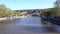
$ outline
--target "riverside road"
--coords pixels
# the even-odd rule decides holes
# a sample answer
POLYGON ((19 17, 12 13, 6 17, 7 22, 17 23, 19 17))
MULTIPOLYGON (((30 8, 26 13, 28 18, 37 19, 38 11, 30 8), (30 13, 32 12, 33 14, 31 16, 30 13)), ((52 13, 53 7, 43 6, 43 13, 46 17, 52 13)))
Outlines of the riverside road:
POLYGON ((15 22, 11 24, 7 24, 6 27, 6 34, 50 34, 48 33, 53 34, 57 34, 58 33, 59 34, 60 32, 60 26, 53 24, 50 23, 41 19, 40 17, 34 17, 30 16, 32 17, 27 17, 21 18, 15 22))

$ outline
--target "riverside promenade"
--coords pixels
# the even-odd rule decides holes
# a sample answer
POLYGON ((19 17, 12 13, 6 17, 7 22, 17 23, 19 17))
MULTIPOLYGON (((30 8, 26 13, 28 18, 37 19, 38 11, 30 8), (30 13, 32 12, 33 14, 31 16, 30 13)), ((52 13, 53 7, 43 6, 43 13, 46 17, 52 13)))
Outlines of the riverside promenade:
MULTIPOLYGON (((14 16, 12 17, 8 17, 0 18, 0 23, 2 23, 13 22, 19 19, 24 17, 24 16, 20 16, 18 17, 14 16)), ((25 17, 26 17, 27 16, 25 16, 25 17)))
POLYGON ((28 17, 26 16, 14 16, 12 17, 8 17, 0 18, 0 21, 8 19, 12 19, 21 18, 28 17))

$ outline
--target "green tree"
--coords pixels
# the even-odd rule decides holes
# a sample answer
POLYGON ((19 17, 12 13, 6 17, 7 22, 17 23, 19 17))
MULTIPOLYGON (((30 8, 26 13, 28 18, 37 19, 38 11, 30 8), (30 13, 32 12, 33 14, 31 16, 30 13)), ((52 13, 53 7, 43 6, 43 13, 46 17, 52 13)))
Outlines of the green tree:
POLYGON ((2 16, 6 16, 8 13, 7 9, 8 11, 8 8, 4 5, 0 5, 0 15, 2 16))

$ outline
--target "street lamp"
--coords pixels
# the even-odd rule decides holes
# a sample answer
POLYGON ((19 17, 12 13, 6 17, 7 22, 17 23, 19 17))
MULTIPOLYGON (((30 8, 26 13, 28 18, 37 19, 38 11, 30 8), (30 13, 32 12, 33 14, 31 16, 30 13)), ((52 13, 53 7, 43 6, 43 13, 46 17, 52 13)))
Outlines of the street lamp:
POLYGON ((10 10, 9 7, 7 11, 8 11, 7 23, 7 24, 10 23, 10 10))

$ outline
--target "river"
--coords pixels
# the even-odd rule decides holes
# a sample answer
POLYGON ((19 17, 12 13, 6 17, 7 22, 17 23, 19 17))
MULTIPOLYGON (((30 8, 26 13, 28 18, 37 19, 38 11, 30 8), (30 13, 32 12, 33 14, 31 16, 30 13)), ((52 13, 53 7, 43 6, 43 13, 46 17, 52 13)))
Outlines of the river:
POLYGON ((21 18, 15 22, 11 24, 7 24, 6 27, 6 34, 39 34, 44 33, 42 34, 52 33, 57 34, 55 33, 60 33, 60 26, 59 26, 55 24, 53 24, 49 22, 45 21, 39 17, 23 17, 25 18, 21 18))

